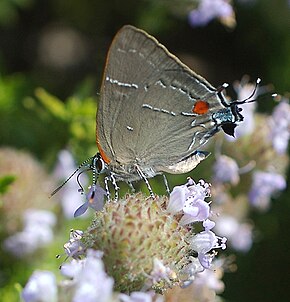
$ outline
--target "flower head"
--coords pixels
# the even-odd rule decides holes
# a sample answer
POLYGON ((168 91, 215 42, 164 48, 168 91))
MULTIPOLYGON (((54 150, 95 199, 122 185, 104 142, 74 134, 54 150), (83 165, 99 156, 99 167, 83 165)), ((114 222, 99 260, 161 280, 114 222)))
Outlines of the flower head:
POLYGON ((236 185, 239 181, 239 167, 236 161, 230 157, 229 157, 225 155, 219 155, 217 159, 214 166, 214 180, 221 183, 228 182, 234 185, 236 185))
POLYGON ((4 242, 4 247, 9 251, 16 256, 20 258, 32 253, 39 248, 44 246, 50 243, 53 239, 53 231, 52 229, 56 222, 56 218, 54 214, 50 211, 30 209, 25 212, 23 216, 24 223, 24 227, 22 231, 8 237, 4 242))
POLYGON ((30 278, 28 282, 25 286, 22 292, 22 297, 25 302, 57 302, 57 288, 56 279, 53 273, 46 271, 35 271, 30 278))
POLYGON ((289 140, 290 136, 290 107, 289 103, 285 100, 279 103, 274 110, 271 117, 269 121, 270 127, 270 139, 272 143, 273 147, 278 154, 284 154, 287 150, 289 140))
MULTIPOLYGON (((191 11, 189 15, 189 21, 192 26, 203 26, 207 24, 212 20, 215 18, 220 18, 226 20, 232 20, 234 17, 234 12, 232 7, 228 0, 200 0, 199 5, 197 9, 191 11)), ((233 21, 229 23, 229 24, 233 22, 233 21)))
POLYGON ((286 181, 282 175, 275 173, 258 171, 253 174, 253 182, 252 187, 249 193, 249 198, 252 205, 262 210, 269 208, 270 199, 273 194, 278 191, 284 190, 286 187, 286 181))

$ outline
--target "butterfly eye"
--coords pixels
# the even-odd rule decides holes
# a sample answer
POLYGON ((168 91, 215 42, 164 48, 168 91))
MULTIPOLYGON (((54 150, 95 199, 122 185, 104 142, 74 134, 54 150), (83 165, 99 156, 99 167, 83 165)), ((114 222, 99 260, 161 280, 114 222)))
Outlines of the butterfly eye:
POLYGON ((101 173, 105 168, 105 163, 101 156, 98 156, 95 158, 95 162, 94 160, 93 164, 95 168, 97 173, 101 173))

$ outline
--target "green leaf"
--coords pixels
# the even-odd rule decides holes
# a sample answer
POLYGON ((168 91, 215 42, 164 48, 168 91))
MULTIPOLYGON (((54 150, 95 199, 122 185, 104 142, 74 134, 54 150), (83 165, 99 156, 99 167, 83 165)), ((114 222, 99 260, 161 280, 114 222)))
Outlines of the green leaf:
POLYGON ((0 193, 3 194, 7 192, 10 185, 16 180, 16 176, 12 175, 5 175, 7 176, 0 177, 0 193))
POLYGON ((39 100, 46 108, 52 115, 62 120, 66 120, 68 119, 68 115, 65 104, 60 100, 54 96, 50 94, 42 88, 38 88, 35 90, 35 94, 39 100))

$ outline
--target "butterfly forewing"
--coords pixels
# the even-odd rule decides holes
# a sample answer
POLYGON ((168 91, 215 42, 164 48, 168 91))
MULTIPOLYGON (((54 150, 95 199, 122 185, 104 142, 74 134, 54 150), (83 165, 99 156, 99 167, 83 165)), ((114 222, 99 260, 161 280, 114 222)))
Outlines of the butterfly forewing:
POLYGON ((143 31, 130 26, 125 26, 117 34, 113 41, 108 54, 104 75, 97 118, 97 138, 100 146, 109 158, 122 164, 131 164, 137 162, 155 168, 174 164, 198 149, 206 140, 206 136, 215 126, 211 119, 211 113, 223 107, 214 87, 183 64, 152 37, 143 31), (193 116, 191 111, 197 100, 206 100, 209 104, 209 112, 202 115, 193 116))

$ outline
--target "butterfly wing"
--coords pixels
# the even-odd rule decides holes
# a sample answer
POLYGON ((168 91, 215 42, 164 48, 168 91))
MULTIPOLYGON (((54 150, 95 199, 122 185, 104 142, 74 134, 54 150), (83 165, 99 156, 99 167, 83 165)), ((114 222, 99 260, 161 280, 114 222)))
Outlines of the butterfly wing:
POLYGON ((212 113, 222 108, 222 95, 204 79, 192 71, 174 56, 154 38, 143 31, 131 26, 124 26, 117 34, 113 41, 108 54, 101 91, 101 98, 97 115, 97 136, 98 146, 109 159, 124 164, 128 164, 137 162, 141 165, 155 168, 160 171, 164 167, 175 164, 191 154, 207 141, 216 128, 215 124, 212 120, 212 113), (192 109, 198 100, 205 100, 209 105, 208 112, 200 115, 194 115, 192 109))

